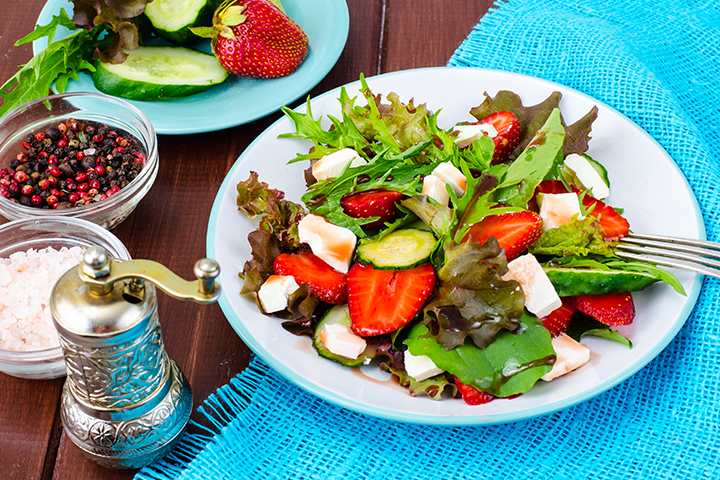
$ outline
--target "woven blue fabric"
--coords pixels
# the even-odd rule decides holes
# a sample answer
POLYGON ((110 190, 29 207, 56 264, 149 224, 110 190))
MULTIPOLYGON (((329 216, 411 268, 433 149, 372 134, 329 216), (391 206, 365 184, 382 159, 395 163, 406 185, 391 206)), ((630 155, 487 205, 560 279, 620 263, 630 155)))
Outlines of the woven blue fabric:
MULTIPOLYGON (((329 404, 289 384, 257 359, 230 384, 218 390, 200 409, 214 425, 207 436, 189 435, 169 457, 137 473, 138 480, 231 478, 270 479, 469 479, 492 478, 541 479, 720 479, 720 296, 718 280, 706 279, 694 312, 676 338, 655 360, 628 380, 596 398, 557 413, 527 421, 498 426, 445 428, 402 424, 371 418, 329 404)), ((613 106, 644 128, 670 153, 685 174, 698 199, 709 239, 717 241, 720 227, 720 171, 716 157, 720 143, 720 2, 676 0, 512 0, 498 4, 485 16, 451 58, 449 65, 494 68, 529 74, 570 86, 613 106)))

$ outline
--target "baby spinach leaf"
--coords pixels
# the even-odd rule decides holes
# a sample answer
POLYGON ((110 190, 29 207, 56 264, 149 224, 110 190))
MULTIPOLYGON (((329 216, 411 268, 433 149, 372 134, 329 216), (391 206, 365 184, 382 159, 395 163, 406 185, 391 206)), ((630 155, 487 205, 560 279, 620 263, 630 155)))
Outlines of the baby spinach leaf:
POLYGON ((440 346, 424 324, 418 324, 412 330, 406 343, 412 355, 427 355, 440 368, 457 377, 461 382, 498 397, 506 397, 526 392, 546 373, 551 370, 556 357, 548 330, 534 316, 524 313, 521 319, 522 333, 517 334, 502 330, 493 342, 483 349, 479 348, 471 342, 459 346, 449 351, 440 346))

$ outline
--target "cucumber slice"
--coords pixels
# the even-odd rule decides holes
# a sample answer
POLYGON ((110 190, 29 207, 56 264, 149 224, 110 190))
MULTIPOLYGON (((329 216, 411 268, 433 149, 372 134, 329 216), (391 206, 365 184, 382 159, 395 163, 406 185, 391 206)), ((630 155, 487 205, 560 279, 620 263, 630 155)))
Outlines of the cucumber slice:
POLYGON ((377 269, 388 269, 399 270, 412 268, 427 262, 432 252, 436 242, 434 235, 428 231, 417 229, 405 229, 392 232, 380 240, 370 239, 361 240, 356 251, 358 261, 365 265, 370 265, 377 269))
POLYGON ((346 366, 358 366, 367 362, 373 356, 369 353, 375 349, 368 348, 356 359, 344 357, 331 352, 321 340, 321 335, 324 329, 329 325, 338 324, 351 328, 351 320, 348 307, 345 303, 344 305, 335 305, 328 311, 317 325, 314 332, 313 339, 313 345, 320 356, 324 357, 346 366))
POLYGON ((97 89, 107 94, 137 100, 153 100, 186 96, 204 91, 212 86, 223 82, 230 75, 220 64, 215 56, 187 48, 174 46, 153 46, 151 47, 140 47, 130 51, 126 60, 120 64, 111 64, 97 61, 93 81, 97 89))
POLYGON ((182 45, 199 42, 203 39, 190 31, 190 27, 211 26, 215 6, 215 2, 208 0, 154 0, 145 7, 145 14, 160 37, 176 44, 182 45))
POLYGON ((559 296, 566 296, 631 292, 641 290, 660 280, 651 274, 618 270, 609 271, 586 268, 550 267, 543 266, 543 269, 549 278, 559 296))

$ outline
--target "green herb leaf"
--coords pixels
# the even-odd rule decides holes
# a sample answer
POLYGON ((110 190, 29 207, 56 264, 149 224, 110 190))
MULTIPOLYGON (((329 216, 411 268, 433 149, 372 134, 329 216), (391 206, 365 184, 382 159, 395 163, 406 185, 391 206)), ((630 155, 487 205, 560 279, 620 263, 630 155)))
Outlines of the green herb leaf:
POLYGON ((618 332, 613 330, 608 326, 598 321, 592 317, 576 311, 566 333, 570 337, 579 342, 584 336, 595 336, 626 345, 628 348, 632 348, 632 342, 618 332))
POLYGON ((616 241, 606 241, 603 236, 604 232, 596 217, 588 216, 582 220, 577 220, 543 232, 540 238, 529 249, 530 253, 542 255, 562 256, 573 255, 585 256, 592 254, 604 255, 609 257, 613 255, 616 241))
POLYGON ((546 373, 550 371, 556 357, 548 330, 534 317, 526 313, 521 318, 522 333, 516 334, 504 330, 499 333, 494 341, 482 350, 472 343, 467 343, 449 351, 438 344, 424 324, 417 324, 412 330, 406 343, 412 355, 427 355, 440 368, 458 378, 461 382, 498 397, 506 397, 527 391, 546 373))

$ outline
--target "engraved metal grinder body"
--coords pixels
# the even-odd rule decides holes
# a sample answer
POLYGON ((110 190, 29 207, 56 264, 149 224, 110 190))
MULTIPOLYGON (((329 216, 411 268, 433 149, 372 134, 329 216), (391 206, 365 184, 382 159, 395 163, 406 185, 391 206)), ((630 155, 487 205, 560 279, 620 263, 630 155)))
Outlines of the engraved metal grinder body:
POLYGON ((180 439, 187 426, 192 409, 192 395, 189 383, 176 364, 165 352, 157 310, 156 285, 174 298, 206 304, 214 302, 220 297, 220 288, 215 280, 219 274, 219 265, 211 259, 198 260, 194 269, 197 280, 191 282, 182 279, 160 264, 146 260, 121 261, 110 257, 102 247, 92 246, 84 252, 82 263, 64 274, 53 287, 50 303, 53 320, 58 331, 67 369, 67 376, 61 398, 61 419, 67 435, 86 456, 104 466, 114 468, 139 468, 160 458, 170 451, 180 439))

